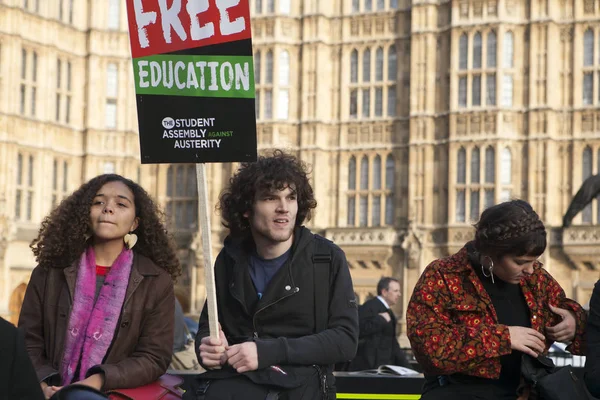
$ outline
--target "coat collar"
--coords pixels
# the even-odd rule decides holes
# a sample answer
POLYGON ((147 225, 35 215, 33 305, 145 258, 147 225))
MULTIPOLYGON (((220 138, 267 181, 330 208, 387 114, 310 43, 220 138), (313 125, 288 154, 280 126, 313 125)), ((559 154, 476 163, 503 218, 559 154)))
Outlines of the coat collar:
MULTIPOLYGON (((125 305, 146 276, 158 276, 161 271, 150 259, 138 253, 134 253, 134 258, 125 298, 125 305)), ((67 284, 71 299, 74 299, 74 294, 76 283, 77 273, 79 266, 79 260, 64 269, 63 271, 67 284)))

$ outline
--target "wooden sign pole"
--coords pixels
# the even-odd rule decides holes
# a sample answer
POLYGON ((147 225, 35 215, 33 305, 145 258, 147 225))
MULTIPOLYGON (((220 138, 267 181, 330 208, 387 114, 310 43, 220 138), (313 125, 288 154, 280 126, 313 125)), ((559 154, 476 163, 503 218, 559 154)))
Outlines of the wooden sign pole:
POLYGON ((200 227, 203 250, 206 296, 208 311, 210 337, 219 339, 219 331, 218 314, 214 273, 212 262, 211 230, 210 219, 210 210, 207 185, 206 165, 200 162, 196 167, 199 205, 199 215, 200 227))

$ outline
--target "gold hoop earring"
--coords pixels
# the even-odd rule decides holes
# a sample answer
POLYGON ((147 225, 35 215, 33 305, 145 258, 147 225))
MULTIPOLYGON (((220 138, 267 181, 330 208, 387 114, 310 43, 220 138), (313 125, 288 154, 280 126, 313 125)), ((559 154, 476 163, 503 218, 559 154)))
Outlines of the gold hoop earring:
POLYGON ((137 242, 138 238, 136 234, 134 233, 129 233, 125 235, 123 239, 126 247, 130 250, 134 247, 137 242))
POLYGON ((485 256, 484 259, 487 258, 489 261, 489 266, 487 267, 488 271, 488 274, 486 274, 485 269, 483 263, 481 265, 482 274, 487 278, 491 278, 492 283, 495 284, 494 278, 493 271, 494 266, 493 261, 490 256, 485 256))

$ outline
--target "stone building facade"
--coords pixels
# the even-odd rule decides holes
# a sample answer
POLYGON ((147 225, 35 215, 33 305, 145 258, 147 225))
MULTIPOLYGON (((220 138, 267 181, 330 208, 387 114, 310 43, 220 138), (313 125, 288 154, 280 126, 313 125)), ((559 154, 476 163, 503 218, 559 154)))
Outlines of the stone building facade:
MULTIPOLYGON (((514 197, 529 200, 549 227, 549 249, 541 259, 570 296, 585 304, 599 275, 600 203, 597 199, 565 231, 561 228, 562 217, 583 179, 600 171, 600 0, 252 0, 259 149, 282 148, 294 153, 313 167, 312 178, 319 206, 310 226, 345 249, 360 302, 372 295, 379 277, 390 274, 401 281, 404 299, 396 311, 401 317, 420 272, 431 260, 457 251, 473 234, 472 224, 486 206, 514 197)), ((179 284, 190 294, 192 313, 201 308, 204 292, 194 167, 190 165, 140 165, 135 100, 124 0, 0 0, 0 285, 0 313, 14 320, 34 262, 28 246, 45 214, 83 182, 100 173, 115 172, 140 182, 166 210, 171 231, 176 235, 185 272, 179 284)), ((212 205, 236 166, 231 164, 208 165, 208 186, 212 205)), ((217 215, 210 216, 215 255, 225 234, 217 215)))

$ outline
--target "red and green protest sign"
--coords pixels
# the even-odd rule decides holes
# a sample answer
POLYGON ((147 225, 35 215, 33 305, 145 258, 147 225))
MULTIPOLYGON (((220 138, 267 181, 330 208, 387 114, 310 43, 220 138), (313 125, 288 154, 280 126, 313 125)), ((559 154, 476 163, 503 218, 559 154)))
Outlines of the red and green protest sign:
POLYGON ((127 0, 127 4, 137 103, 142 163, 189 163, 251 161, 256 159, 255 95, 249 5, 247 0, 127 0))

